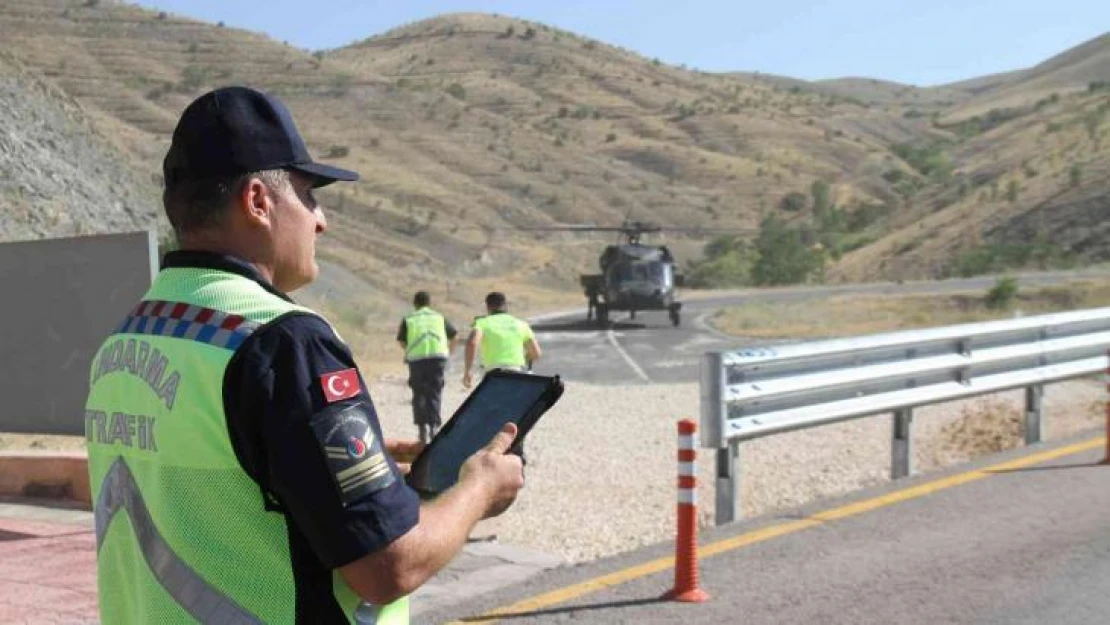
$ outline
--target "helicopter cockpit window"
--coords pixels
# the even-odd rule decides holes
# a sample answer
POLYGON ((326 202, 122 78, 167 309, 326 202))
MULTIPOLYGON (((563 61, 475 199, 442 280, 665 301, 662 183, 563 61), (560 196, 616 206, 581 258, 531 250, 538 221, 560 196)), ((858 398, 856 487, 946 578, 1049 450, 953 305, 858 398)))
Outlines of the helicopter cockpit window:
POLYGON ((669 266, 663 263, 653 262, 648 262, 644 263, 636 263, 624 264, 618 268, 618 275, 620 279, 625 280, 650 281, 653 282, 668 282, 670 277, 669 266))

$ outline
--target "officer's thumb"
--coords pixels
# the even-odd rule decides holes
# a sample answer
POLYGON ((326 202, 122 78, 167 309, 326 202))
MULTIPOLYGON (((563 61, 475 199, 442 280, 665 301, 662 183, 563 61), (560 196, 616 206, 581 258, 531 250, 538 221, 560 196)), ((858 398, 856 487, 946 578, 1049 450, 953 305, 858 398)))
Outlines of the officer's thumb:
POLYGON ((513 423, 507 423, 487 445, 485 449, 491 453, 499 455, 504 455, 510 448, 518 433, 518 427, 513 423))

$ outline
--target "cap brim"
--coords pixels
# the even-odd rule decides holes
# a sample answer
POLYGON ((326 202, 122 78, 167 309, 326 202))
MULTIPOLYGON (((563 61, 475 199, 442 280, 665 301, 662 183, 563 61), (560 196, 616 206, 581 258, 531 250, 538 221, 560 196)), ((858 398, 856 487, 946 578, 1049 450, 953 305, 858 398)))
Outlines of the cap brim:
POLYGON ((337 181, 357 181, 360 177, 358 173, 351 171, 315 162, 296 164, 288 166, 291 168, 315 177, 315 183, 312 185, 316 188, 325 186, 337 181))

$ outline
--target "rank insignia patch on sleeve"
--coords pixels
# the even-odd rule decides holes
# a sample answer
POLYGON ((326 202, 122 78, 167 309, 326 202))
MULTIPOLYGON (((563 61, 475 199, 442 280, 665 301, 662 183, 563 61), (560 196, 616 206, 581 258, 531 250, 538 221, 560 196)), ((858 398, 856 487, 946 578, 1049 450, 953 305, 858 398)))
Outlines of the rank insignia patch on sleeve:
POLYGON ((381 445, 370 424, 369 406, 362 401, 351 405, 337 405, 326 409, 313 418, 311 425, 339 493, 343 505, 347 506, 368 495, 390 486, 395 478, 381 445))

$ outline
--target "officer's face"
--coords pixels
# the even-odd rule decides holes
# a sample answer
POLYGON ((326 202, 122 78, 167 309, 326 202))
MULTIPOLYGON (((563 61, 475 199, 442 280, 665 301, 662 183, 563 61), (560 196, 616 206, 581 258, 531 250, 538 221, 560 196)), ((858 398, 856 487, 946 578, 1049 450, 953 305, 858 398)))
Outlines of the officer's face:
POLYGON ((292 186, 273 193, 274 206, 271 230, 274 247, 273 285, 283 292, 290 292, 313 281, 317 277, 318 269, 315 257, 315 238, 327 228, 326 219, 314 196, 312 188, 313 178, 292 170, 290 174, 292 186))

